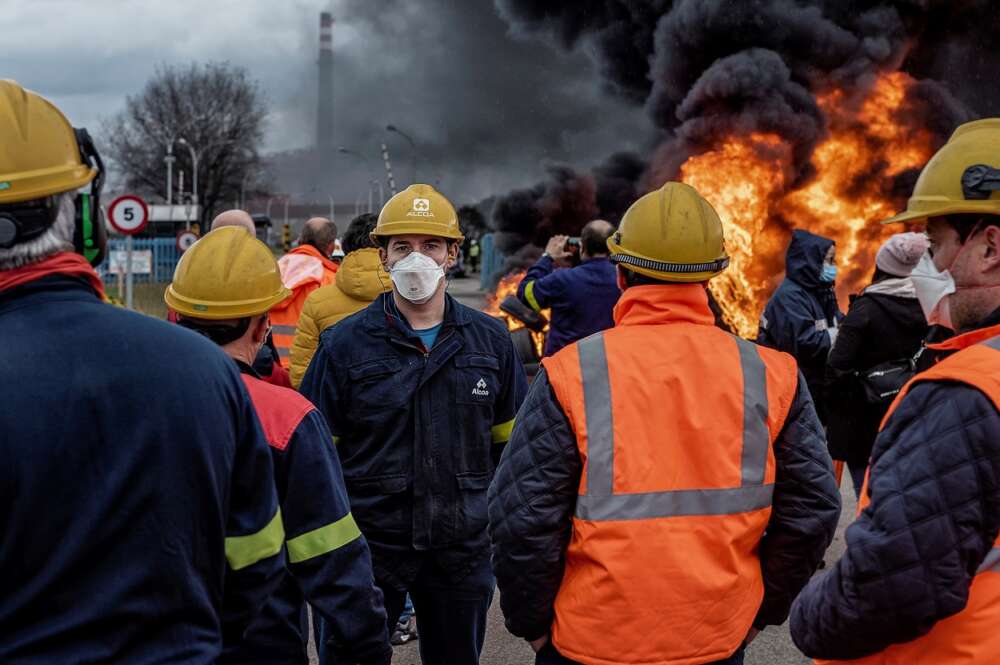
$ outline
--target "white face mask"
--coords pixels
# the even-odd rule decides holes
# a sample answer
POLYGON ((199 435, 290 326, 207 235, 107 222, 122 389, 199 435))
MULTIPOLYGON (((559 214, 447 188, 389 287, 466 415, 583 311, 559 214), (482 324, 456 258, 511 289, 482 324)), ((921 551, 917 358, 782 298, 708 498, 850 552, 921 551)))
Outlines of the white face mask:
POLYGON ((390 276, 397 291, 402 297, 415 304, 423 304, 430 300, 437 290, 439 284, 445 275, 443 266, 436 263, 430 256, 417 252, 413 252, 404 258, 396 262, 390 269, 390 276))
POLYGON ((953 329, 950 312, 949 295, 956 292, 956 284, 949 270, 939 271, 934 264, 929 252, 925 252, 910 276, 916 291, 916 294, 928 322, 933 325, 941 325, 953 329))

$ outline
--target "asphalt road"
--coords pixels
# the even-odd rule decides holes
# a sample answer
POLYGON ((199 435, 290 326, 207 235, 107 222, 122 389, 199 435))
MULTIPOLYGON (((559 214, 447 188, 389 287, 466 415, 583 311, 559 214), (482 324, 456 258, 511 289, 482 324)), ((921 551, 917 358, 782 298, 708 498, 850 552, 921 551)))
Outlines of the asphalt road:
MULTIPOLYGON (((505 630, 498 600, 495 599, 490 611, 485 644, 480 661, 481 665, 529 665, 534 662, 532 651, 526 642, 512 636, 505 630)), ((786 624, 782 626, 767 628, 748 649, 745 661, 746 665, 809 665, 813 662, 800 653, 792 643, 786 624)), ((849 474, 845 473, 842 488, 843 507, 840 523, 834 541, 824 557, 828 565, 835 561, 842 555, 844 548, 843 531, 853 518, 856 506, 849 474)), ((449 292, 466 305, 479 308, 484 298, 478 290, 478 279, 453 280, 449 287, 449 292)), ((393 665, 421 665, 417 642, 396 647, 393 658, 393 665)))

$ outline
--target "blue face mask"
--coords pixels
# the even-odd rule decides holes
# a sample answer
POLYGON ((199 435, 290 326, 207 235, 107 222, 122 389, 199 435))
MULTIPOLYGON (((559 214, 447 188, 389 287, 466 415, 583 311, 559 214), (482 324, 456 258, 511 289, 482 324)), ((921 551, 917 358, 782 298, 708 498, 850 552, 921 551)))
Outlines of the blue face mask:
POLYGON ((822 281, 829 283, 833 283, 836 279, 838 271, 836 265, 828 264, 824 264, 822 271, 821 276, 822 281))

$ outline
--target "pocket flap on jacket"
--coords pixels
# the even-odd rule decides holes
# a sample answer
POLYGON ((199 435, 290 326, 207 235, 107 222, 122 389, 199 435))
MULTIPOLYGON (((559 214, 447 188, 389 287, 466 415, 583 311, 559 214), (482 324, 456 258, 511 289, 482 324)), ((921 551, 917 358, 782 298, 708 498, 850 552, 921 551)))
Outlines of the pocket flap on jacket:
POLYGON ((392 475, 361 477, 346 479, 346 483, 351 490, 360 494, 372 495, 373 494, 395 494, 405 492, 408 486, 408 479, 406 475, 402 474, 392 475))
POLYGON ((499 362, 496 357, 488 356, 461 355, 455 357, 455 366, 460 368, 465 367, 475 367, 486 368, 495 370, 499 370, 499 362))
POLYGON ((488 488, 490 483, 490 474, 487 472, 470 472, 457 474, 456 478, 459 489, 464 490, 484 490, 488 488))
POLYGON ((350 379, 355 382, 383 375, 396 373, 400 371, 401 367, 400 362, 396 359, 389 358, 374 361, 370 361, 356 366, 350 367, 348 371, 350 379))

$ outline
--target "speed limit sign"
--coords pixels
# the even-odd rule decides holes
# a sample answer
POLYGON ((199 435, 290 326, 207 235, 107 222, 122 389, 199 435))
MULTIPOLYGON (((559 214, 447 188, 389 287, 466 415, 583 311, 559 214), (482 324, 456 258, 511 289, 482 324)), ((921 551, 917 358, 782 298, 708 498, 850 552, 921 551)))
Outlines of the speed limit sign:
POLYGON ((177 233, 176 240, 176 246, 179 252, 183 253, 195 243, 199 237, 193 230, 181 230, 177 233))
POLYGON ((148 221, 148 208, 143 199, 134 195, 126 195, 116 198, 110 205, 108 211, 109 222, 118 232, 128 235, 133 235, 143 231, 148 221))

